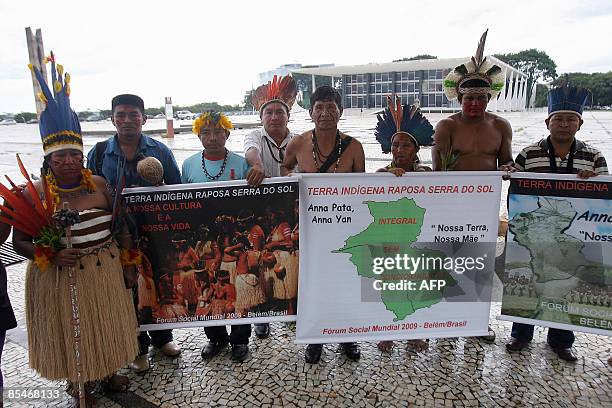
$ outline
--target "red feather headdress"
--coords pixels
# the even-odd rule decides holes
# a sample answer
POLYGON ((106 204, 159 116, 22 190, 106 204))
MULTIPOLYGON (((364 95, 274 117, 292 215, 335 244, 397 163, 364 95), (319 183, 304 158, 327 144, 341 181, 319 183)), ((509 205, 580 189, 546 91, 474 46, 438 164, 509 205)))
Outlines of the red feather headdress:
POLYGON ((274 102, 278 102, 284 105, 289 112, 296 99, 297 93, 297 87, 294 79, 290 76, 278 77, 275 75, 271 81, 264 85, 259 86, 254 92, 252 96, 252 103, 255 108, 256 109, 261 112, 267 104, 274 102))

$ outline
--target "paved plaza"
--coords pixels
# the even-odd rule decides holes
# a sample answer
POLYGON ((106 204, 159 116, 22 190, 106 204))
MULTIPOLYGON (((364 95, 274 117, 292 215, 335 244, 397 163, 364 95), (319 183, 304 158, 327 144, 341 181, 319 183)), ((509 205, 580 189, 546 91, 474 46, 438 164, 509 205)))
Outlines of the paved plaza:
MULTIPOLYGON (((121 371, 132 379, 129 392, 105 395, 98 392, 99 407, 303 407, 319 406, 358 407, 532 407, 612 407, 612 369, 607 364, 607 357, 612 354, 611 338, 579 333, 574 347, 580 358, 576 363, 567 363, 558 359, 545 343, 545 329, 537 328, 532 346, 522 353, 508 354, 503 347, 510 331, 510 323, 495 320, 501 304, 495 302, 491 312, 491 322, 498 335, 494 345, 467 338, 431 340, 429 350, 418 354, 407 350, 404 342, 399 342, 390 354, 382 354, 373 343, 361 343, 362 359, 357 363, 347 360, 335 345, 326 345, 320 364, 312 365, 304 363, 304 346, 294 345, 295 332, 293 326, 280 323, 272 324, 272 336, 264 340, 251 337, 251 356, 243 363, 231 362, 229 349, 210 361, 203 361, 200 352, 206 341, 202 329, 174 330, 175 339, 184 351, 179 358, 169 359, 153 348, 150 353, 151 369, 143 375, 133 373, 127 368, 121 371)), ((6 387, 48 388, 59 391, 60 398, 52 401, 33 400, 5 401, 5 407, 66 407, 70 405, 69 397, 63 392, 64 384, 46 381, 29 369, 23 297, 24 293, 25 262, 7 268, 10 294, 20 327, 8 332, 2 363, 6 387)))
MULTIPOLYGON (((418 354, 406 349, 405 343, 398 343, 390 354, 382 354, 373 343, 361 343, 362 359, 356 363, 347 360, 335 345, 326 345, 320 364, 312 365, 304 363, 304 346, 294 345, 295 331, 291 325, 272 323, 272 336, 265 340, 251 339, 251 356, 243 363, 232 363, 228 350, 210 361, 203 361, 200 354, 206 340, 202 329, 174 330, 175 341, 184 349, 180 357, 169 359, 153 348, 150 353, 151 369, 143 375, 133 374, 128 368, 121 371, 132 379, 128 393, 109 395, 98 394, 100 407, 251 407, 307 407, 311 406, 368 407, 422 406, 431 407, 612 407, 612 368, 606 364, 612 352, 612 340, 608 337, 578 333, 574 347, 580 359, 575 363, 567 363, 558 359, 545 343, 546 329, 536 328, 534 342, 523 353, 507 354, 504 345, 510 335, 510 323, 495 320, 500 310, 500 303, 493 303, 490 322, 498 334, 494 345, 466 338, 431 340, 429 350, 418 354)), ((63 390, 64 384, 46 381, 29 369, 24 304, 25 262, 7 268, 10 295, 20 326, 8 332, 2 360, 5 387, 48 388, 59 391, 60 398, 52 401, 5 401, 5 407, 68 407, 70 402, 63 390)), ((36 173, 43 157, 36 125, 21 125, 1 130, 0 172, 21 180, 15 165, 15 153, 20 152, 30 172, 36 173)), ((367 170, 372 171, 388 163, 389 157, 381 154, 379 146, 372 136, 376 116, 350 117, 340 122, 340 127, 363 142, 367 159, 367 170)), ((608 140, 612 132, 612 112, 589 112, 578 137, 598 147, 612 161, 612 148, 608 140)), ((513 143, 514 152, 545 135, 544 112, 527 114, 519 113, 501 114, 511 121, 515 135, 513 143)), ((184 135, 168 141, 179 163, 199 149, 194 135, 184 135)), ((235 131, 229 139, 230 148, 240 152, 245 131, 235 131)), ((289 126, 301 132, 312 125, 305 117, 296 117, 289 126)), ((85 138, 87 149, 102 138, 85 138)), ((433 122, 446 115, 430 114, 433 122)))

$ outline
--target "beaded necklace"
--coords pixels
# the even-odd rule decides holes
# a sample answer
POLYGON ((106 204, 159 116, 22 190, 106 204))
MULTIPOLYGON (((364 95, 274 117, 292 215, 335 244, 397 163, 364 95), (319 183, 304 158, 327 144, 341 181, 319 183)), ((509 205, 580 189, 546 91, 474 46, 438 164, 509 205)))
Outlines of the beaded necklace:
POLYGON ((218 180, 220 178, 224 171, 227 163, 228 157, 228 151, 229 150, 225 149, 225 154, 223 162, 219 172, 217 175, 213 176, 209 174, 206 168, 205 161, 205 150, 202 151, 202 168, 207 178, 212 181, 218 180))
POLYGON ((315 129, 313 129, 311 138, 313 146, 312 150, 313 158, 317 172, 321 171, 320 170, 320 166, 318 164, 317 155, 322 164, 323 164, 326 159, 331 155, 337 144, 338 148, 338 155, 333 173, 335 174, 340 162, 341 153, 340 133, 337 129, 335 144, 334 146, 328 155, 323 155, 318 146, 318 142, 316 136, 315 129))

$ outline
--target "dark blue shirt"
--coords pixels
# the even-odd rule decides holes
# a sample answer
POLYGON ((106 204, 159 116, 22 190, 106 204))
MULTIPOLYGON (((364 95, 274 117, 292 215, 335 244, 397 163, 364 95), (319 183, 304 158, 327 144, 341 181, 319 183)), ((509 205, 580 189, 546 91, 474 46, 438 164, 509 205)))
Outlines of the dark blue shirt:
MULTIPOLYGON (((114 189, 118 187, 123 175, 125 178, 124 188, 133 187, 140 187, 151 186, 151 184, 142 179, 138 174, 136 170, 136 165, 139 160, 145 157, 155 157, 161 162, 164 172, 164 184, 181 184, 181 178, 179 169, 173 154, 169 148, 164 144, 156 140, 145 135, 141 135, 140 141, 133 161, 128 161, 125 157, 118 142, 117 135, 107 139, 107 145, 105 150, 102 155, 102 176, 106 179, 108 184, 114 189)), ((94 146, 88 153, 88 168, 95 172, 96 168, 96 147, 94 146)))

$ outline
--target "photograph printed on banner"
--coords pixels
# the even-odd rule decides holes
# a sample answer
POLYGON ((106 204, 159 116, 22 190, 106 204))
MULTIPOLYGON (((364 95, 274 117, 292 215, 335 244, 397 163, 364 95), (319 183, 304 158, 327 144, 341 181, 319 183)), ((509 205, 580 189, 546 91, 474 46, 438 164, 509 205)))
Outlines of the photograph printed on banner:
POLYGON ((217 325, 223 320, 241 319, 241 323, 283 320, 294 320, 297 302, 299 244, 297 183, 283 183, 265 184, 257 188, 218 182, 215 186, 206 185, 172 186, 172 190, 139 189, 138 193, 125 193, 127 211, 140 232, 139 247, 142 252, 142 264, 139 268, 137 291, 137 308, 141 329, 153 330, 159 328, 217 325))

